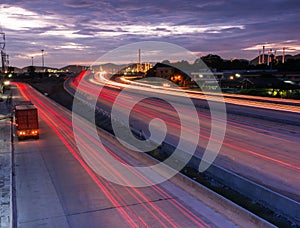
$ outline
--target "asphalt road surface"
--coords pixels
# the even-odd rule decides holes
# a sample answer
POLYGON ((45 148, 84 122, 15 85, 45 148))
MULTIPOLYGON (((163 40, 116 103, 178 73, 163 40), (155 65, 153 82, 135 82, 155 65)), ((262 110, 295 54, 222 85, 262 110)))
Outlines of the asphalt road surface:
MULTIPOLYGON (((97 153, 93 147, 94 139, 84 133, 91 129, 91 124, 79 118, 77 120, 82 128, 78 130, 82 135, 82 144, 86 150, 85 155, 78 151, 77 143, 74 139, 71 112, 45 97, 26 84, 18 84, 18 90, 13 86, 14 101, 23 100, 31 100, 37 107, 39 111, 40 127, 40 140, 31 139, 20 141, 15 137, 14 144, 17 220, 18 227, 184 227, 234 227, 238 225, 249 227, 256 226, 240 215, 231 213, 229 209, 217 204, 212 208, 203 203, 206 197, 202 195, 195 197, 171 181, 167 181, 161 184, 139 188, 120 185, 105 179, 96 173, 89 164, 88 158, 93 162, 97 153)), ((136 165, 144 165, 141 161, 137 160, 119 145, 114 138, 99 130, 98 134, 102 137, 104 146, 113 153, 114 158, 125 164, 136 165)), ((122 175, 105 161, 98 158, 97 165, 111 174, 113 179, 121 179, 125 183, 130 180, 123 179, 122 175)), ((145 182, 150 181, 140 177, 145 182)))
MULTIPOLYGON (((110 112, 113 108, 122 114, 132 106, 132 102, 139 100, 141 101, 130 110, 131 120, 131 125, 135 128, 141 131, 149 138, 150 133, 148 129, 150 121, 155 118, 162 119, 168 129, 166 140, 169 143, 176 146, 179 139, 184 140, 188 143, 197 143, 196 155, 202 157, 209 141, 221 145, 219 153, 216 159, 215 163, 223 167, 295 200, 300 202, 300 168, 299 164, 300 158, 300 126, 288 124, 256 118, 247 117, 247 112, 252 113, 257 113, 265 111, 264 109, 250 107, 253 102, 246 100, 235 100, 235 103, 240 104, 246 116, 228 114, 226 122, 226 134, 223 142, 220 142, 217 137, 211 136, 212 128, 212 116, 209 110, 201 108, 203 101, 195 102, 201 127, 199 131, 192 130, 195 123, 195 116, 193 116, 189 106, 185 105, 180 97, 168 95, 169 91, 165 93, 157 92, 157 89, 146 88, 140 87, 140 90, 128 88, 120 94, 118 84, 103 82, 96 82, 88 77, 81 77, 80 85, 76 80, 72 86, 89 102, 97 97, 98 101, 97 105, 104 110, 110 112), (184 120, 188 124, 184 127, 181 126, 182 121, 174 109, 170 108, 170 105, 162 100, 180 103, 180 110, 184 115, 184 120), (142 100, 142 97, 157 97, 162 99, 147 99, 142 100), (199 141, 191 141, 191 137, 199 137, 199 141), (183 137, 181 132, 186 132, 185 137, 183 137), (106 87, 102 87, 105 83, 106 87), (101 87, 101 93, 99 93, 101 87)), ((286 106, 277 104, 257 102, 255 103, 261 107, 270 106, 267 114, 271 117, 277 115, 281 118, 293 118, 299 120, 299 114, 293 112, 299 112, 299 106, 290 104, 286 106), (281 106, 288 107, 290 111, 280 112, 276 109, 281 106)), ((217 120, 217 129, 220 125, 220 132, 224 131, 224 123, 222 119, 217 120)), ((236 105, 234 109, 238 110, 240 106, 236 105)))

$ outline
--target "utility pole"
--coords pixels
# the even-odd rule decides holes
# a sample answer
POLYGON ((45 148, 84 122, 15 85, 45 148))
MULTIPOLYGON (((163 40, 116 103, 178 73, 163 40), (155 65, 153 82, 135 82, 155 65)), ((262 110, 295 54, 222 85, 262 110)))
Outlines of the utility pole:
POLYGON ((262 59, 262 64, 265 64, 265 46, 263 46, 263 50, 262 59))
POLYGON ((1 57, 2 69, 2 73, 4 73, 6 68, 5 63, 6 63, 6 59, 5 46, 6 45, 5 40, 5 33, 1 31, 3 30, 0 28, 1 29, 0 32, 1 39, 0 41, 1 57))
POLYGON ((6 53, 5 52, 5 33, 3 32, 1 26, 0 28, 0 48, 1 60, 2 66, 0 74, 0 99, 2 99, 2 96, 4 92, 3 89, 4 89, 3 84, 4 79, 5 75, 6 67, 7 57, 8 57, 6 53))
POLYGON ((141 70, 141 49, 138 49, 138 72, 142 71, 141 70))
POLYGON ((282 55, 282 64, 286 63, 285 62, 285 52, 286 48, 284 47, 283 46, 282 55))

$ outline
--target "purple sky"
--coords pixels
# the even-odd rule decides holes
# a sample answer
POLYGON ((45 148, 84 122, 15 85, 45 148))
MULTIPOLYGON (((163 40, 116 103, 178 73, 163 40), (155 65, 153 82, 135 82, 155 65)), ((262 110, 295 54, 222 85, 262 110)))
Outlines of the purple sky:
POLYGON ((45 62, 47 66, 60 67, 70 64, 89 64, 105 53, 122 45, 140 41, 165 41, 184 47, 199 56, 213 53, 229 59, 234 57, 250 59, 254 58, 263 44, 268 48, 278 49, 280 55, 282 47, 286 47, 290 54, 300 53, 300 31, 299 27, 300 15, 300 0, 253 0, 249 1, 239 0, 186 0, 182 1, 174 0, 153 0, 149 1, 133 0, 53 0, 49 1, 25 0, 1 0, 0 7, 1 25, 7 39, 6 51, 10 56, 11 65, 20 67, 29 66, 33 55, 35 65, 41 65, 41 49, 45 49, 45 62))

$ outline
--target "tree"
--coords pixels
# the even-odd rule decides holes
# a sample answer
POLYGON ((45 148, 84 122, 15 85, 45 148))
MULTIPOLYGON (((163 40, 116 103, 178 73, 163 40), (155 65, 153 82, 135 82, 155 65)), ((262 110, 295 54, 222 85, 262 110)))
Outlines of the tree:
POLYGON ((201 58, 208 67, 217 69, 219 70, 223 68, 223 65, 224 61, 221 57, 217 55, 209 54, 209 55, 202 57, 201 58))
POLYGON ((162 64, 168 65, 171 65, 170 61, 168 60, 164 60, 163 59, 162 64))
POLYGON ((35 70, 36 70, 34 66, 29 66, 27 70, 30 76, 33 76, 35 74, 35 70))

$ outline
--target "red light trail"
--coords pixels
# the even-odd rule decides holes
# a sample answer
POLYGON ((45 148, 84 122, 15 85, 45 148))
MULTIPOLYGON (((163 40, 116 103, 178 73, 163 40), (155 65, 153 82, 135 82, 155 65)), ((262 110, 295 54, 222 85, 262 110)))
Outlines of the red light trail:
MULTIPOLYGON (((82 158, 77 150, 76 144, 73 137, 71 114, 40 94, 29 86, 19 83, 15 83, 26 100, 31 100, 38 108, 40 113, 40 117, 47 123, 66 146, 66 147, 90 176, 105 195, 118 210, 126 222, 132 227, 138 227, 140 223, 145 225, 147 223, 140 217, 136 217, 134 212, 128 207, 124 207, 126 204, 126 200, 104 180, 95 174, 82 158)), ((153 202, 141 191, 137 188, 133 188, 123 187, 133 199, 142 206, 155 221, 164 227, 178 227, 176 221, 167 214, 153 202)), ((208 227, 208 225, 191 211, 175 199, 164 190, 157 186, 151 186, 151 189, 159 194, 161 198, 166 198, 171 205, 179 211, 185 217, 198 227, 208 227)), ((89 145, 92 143, 97 143, 97 141, 89 136, 83 129, 79 129, 83 136, 82 141, 86 147, 92 159, 96 159, 98 163, 111 172, 119 178, 123 178, 122 174, 117 172, 114 168, 99 156, 89 145)), ((107 148, 105 149, 112 154, 114 153, 107 148)), ((127 162, 119 158, 122 162, 126 163, 127 162)), ((125 183, 128 180, 124 179, 125 183)), ((140 178, 144 178, 141 175, 140 178)))
MULTIPOLYGON (((225 138, 222 144, 221 150, 217 159, 216 164, 252 179, 263 185, 276 189, 282 189, 282 192, 298 195, 297 192, 300 187, 300 182, 294 172, 299 172, 300 168, 298 162, 300 158, 297 149, 300 145, 298 140, 294 137, 283 132, 273 132, 272 129, 265 128, 256 127, 252 124, 244 124, 234 120, 228 120, 225 138), (241 165, 243 171, 237 170, 241 165)), ((200 158, 203 153, 201 148, 206 148, 208 141, 219 143, 221 142, 211 137, 211 116, 209 112, 202 112, 200 108, 198 114, 200 122, 200 134, 192 131, 187 127, 182 129, 175 112, 171 110, 167 104, 158 100, 146 99, 133 108, 131 113, 135 119, 147 123, 154 118, 159 118, 163 120, 167 126, 168 132, 174 137, 179 137, 181 129, 189 134, 198 135, 200 139, 198 143, 200 147, 196 153, 200 158)), ((77 91, 84 96, 97 97, 100 107, 110 106, 112 103, 123 108, 127 107, 126 100, 138 100, 139 93, 143 93, 144 88, 136 88, 120 93, 124 86, 118 85, 110 81, 104 84, 92 81, 88 76, 84 76, 77 91), (121 102, 117 102, 116 96, 124 96, 121 102), (99 83, 101 88, 101 92, 98 98, 99 89, 99 83)), ((182 112, 187 113, 185 118, 189 119, 189 110, 182 105, 182 112)), ((155 96, 157 89, 152 92, 147 88, 145 93, 151 97, 151 93, 155 96)), ((277 110, 277 104, 268 103, 273 109, 277 110)), ((266 102, 259 102, 257 106, 262 107, 266 102)), ((235 98, 235 103, 244 102, 244 100, 239 100, 235 98)), ((283 107, 289 107, 290 105, 279 104, 283 107)), ((295 106, 290 106, 297 109, 300 107, 295 106)), ((72 82, 69 82, 71 87, 73 87, 72 82)), ((193 123, 192 118, 189 122, 193 123)), ((228 100, 232 98, 224 98, 228 100)), ((216 121, 222 121, 221 119, 216 121)))
MULTIPOLYGON (((177 119, 175 113, 169 111, 166 107, 164 103, 156 101, 146 100, 140 108, 135 108, 134 112, 138 113, 141 116, 151 119, 164 116, 164 120, 168 126, 173 127, 173 132, 177 132, 181 130, 187 131, 190 134, 196 134, 195 132, 191 131, 187 128, 182 128, 178 122, 179 121, 172 121, 177 119)), ((295 164, 291 164, 289 160, 286 162, 264 154, 262 154, 266 151, 254 151, 250 149, 246 149, 245 145, 238 146, 232 143, 236 139, 231 137, 230 139, 228 135, 222 145, 230 148, 235 151, 239 151, 246 154, 262 159, 266 160, 275 164, 285 167, 293 169, 296 171, 300 171, 300 168, 298 164, 297 160, 294 160, 295 164), (231 142, 226 142, 229 140, 231 142)), ((87 94, 91 94, 94 96, 98 96, 99 88, 96 84, 90 83, 83 77, 80 78, 84 80, 80 83, 80 89, 83 89, 83 93, 87 94)), ((118 91, 107 89, 109 88, 103 88, 99 97, 100 102, 114 103, 115 99, 118 95, 118 91)), ((199 136, 206 141, 210 139, 219 143, 221 143, 210 137, 210 133, 209 128, 201 128, 201 132, 202 132, 199 136)), ((229 124, 231 128, 238 129, 243 131, 247 131, 248 125, 247 127, 241 124, 235 124, 229 121, 226 123, 229 124)), ((294 144, 298 143, 288 140, 282 139, 278 137, 268 136, 274 140, 278 140, 294 144)), ((207 122, 210 123, 211 119, 210 115, 206 115, 199 113, 199 118, 204 118, 208 120, 207 122)), ((127 97, 122 100, 131 100, 136 98, 132 95, 126 93, 127 97)), ((126 103, 116 103, 121 106, 126 107, 126 103)), ((184 110, 186 114, 190 110, 184 110)), ((249 127, 254 130, 258 130, 253 127, 249 127)), ((300 107, 294 107, 298 110, 300 107)), ((274 153, 273 156, 277 156, 274 153)), ((270 104, 271 106, 274 104, 270 104)), ((188 113, 187 116, 188 119, 188 113)))

